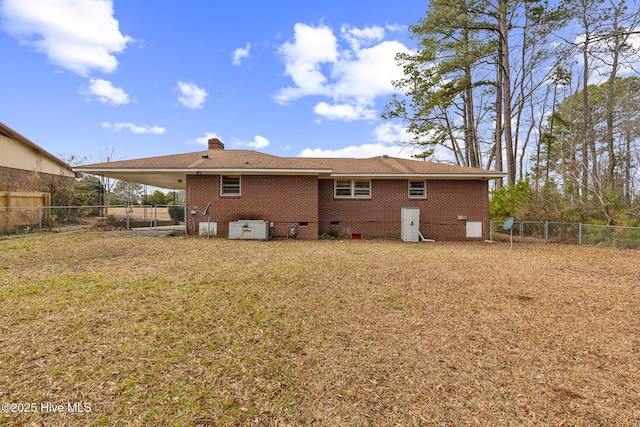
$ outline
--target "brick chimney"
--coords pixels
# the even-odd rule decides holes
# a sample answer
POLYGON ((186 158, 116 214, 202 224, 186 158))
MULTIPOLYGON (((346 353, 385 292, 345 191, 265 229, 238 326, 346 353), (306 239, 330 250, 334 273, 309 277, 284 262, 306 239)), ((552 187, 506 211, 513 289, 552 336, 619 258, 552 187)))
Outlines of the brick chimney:
POLYGON ((211 150, 223 150, 224 148, 224 144, 217 138, 212 138, 208 140, 208 149, 211 150))

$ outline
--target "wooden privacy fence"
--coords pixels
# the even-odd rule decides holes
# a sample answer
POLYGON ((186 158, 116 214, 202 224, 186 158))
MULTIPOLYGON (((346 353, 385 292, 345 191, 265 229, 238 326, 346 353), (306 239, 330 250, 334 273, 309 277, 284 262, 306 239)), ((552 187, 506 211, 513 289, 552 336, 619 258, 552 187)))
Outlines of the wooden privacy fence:
POLYGON ((0 191, 0 234, 5 234, 16 230, 21 227, 38 227, 38 225, 43 219, 47 220, 50 213, 49 209, 34 210, 32 207, 36 206, 49 207, 51 204, 51 197, 50 193, 42 192, 24 192, 0 191), (44 214, 44 218, 40 217, 44 214))

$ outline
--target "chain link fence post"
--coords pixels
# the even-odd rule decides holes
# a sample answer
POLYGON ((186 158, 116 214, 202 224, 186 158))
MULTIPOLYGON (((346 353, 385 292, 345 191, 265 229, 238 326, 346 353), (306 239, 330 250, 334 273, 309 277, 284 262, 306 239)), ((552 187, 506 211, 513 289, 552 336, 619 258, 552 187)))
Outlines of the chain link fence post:
POLYGON ((187 207, 186 202, 183 206, 184 212, 184 217, 183 215, 184 221, 184 233, 186 237, 188 234, 188 220, 187 211, 187 207))
POLYGON ((582 245, 582 223, 579 223, 579 232, 578 245, 582 245))

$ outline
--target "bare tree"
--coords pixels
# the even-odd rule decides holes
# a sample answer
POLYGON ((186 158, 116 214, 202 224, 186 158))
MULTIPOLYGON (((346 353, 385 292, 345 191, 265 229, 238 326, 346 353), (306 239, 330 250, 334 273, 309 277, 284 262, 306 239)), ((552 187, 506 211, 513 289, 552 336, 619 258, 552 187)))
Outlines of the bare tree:
POLYGON ((606 189, 616 189, 615 172, 618 161, 616 154, 614 135, 614 118, 616 103, 616 80, 624 63, 629 59, 638 60, 637 50, 629 44, 629 40, 639 24, 640 11, 637 9, 629 13, 625 0, 615 2, 610 0, 608 5, 610 26, 601 37, 603 47, 595 54, 609 68, 609 77, 606 84, 607 89, 605 109, 606 131, 605 138, 608 160, 604 184, 606 189))

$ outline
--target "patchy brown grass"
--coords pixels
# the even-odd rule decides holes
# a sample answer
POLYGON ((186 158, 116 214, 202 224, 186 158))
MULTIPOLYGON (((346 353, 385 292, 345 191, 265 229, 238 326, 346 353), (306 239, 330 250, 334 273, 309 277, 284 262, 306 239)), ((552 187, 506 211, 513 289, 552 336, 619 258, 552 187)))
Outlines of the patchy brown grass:
POLYGON ((391 241, 291 241, 256 242, 176 237, 154 238, 103 235, 93 231, 21 235, 0 242, 0 402, 37 404, 37 413, 0 413, 0 424, 58 426, 92 425, 181 426, 256 425, 380 426, 397 425, 561 425, 640 426, 640 253, 586 247, 539 245, 480 244, 459 243, 407 244, 391 241), (70 413, 67 402, 89 403, 91 412, 70 413), (42 411, 42 403, 66 405, 62 414, 42 411))

